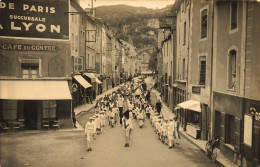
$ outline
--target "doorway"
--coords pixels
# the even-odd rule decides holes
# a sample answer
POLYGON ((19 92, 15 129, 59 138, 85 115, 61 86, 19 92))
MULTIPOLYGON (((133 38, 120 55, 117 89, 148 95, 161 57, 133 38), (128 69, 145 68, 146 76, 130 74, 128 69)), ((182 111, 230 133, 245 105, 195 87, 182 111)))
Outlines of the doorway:
POLYGON ((24 112, 25 124, 26 128, 32 130, 37 129, 37 105, 38 105, 37 101, 31 100, 33 101, 24 101, 24 112))
POLYGON ((215 111, 215 139, 220 139, 220 134, 221 136, 220 132, 221 124, 221 113, 219 111, 215 111))

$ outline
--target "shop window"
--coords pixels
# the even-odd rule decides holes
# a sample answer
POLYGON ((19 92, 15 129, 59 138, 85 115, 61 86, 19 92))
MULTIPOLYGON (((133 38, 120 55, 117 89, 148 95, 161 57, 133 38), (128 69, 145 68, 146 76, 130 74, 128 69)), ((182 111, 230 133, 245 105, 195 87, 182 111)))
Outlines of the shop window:
POLYGON ((205 85, 206 79, 206 57, 200 57, 200 74, 199 85, 205 85))
POLYGON ((231 26, 231 30, 238 28, 237 27, 237 10, 238 12, 237 7, 237 2, 235 1, 233 2, 231 2, 231 24, 230 22, 231 26))
POLYGON ((236 53, 238 53, 234 50, 231 50, 229 53, 228 68, 228 89, 232 89, 235 90, 236 88, 236 76, 237 78, 236 70, 236 53))
POLYGON ((43 101, 43 106, 42 104, 43 108, 42 107, 43 114, 43 118, 46 119, 50 119, 48 118, 55 119, 56 117, 56 105, 57 107, 56 101, 52 101, 54 100, 50 101, 43 101))
POLYGON ((3 119, 6 120, 16 120, 17 118, 17 101, 15 100, 3 100, 2 103, 3 119))
POLYGON ((234 146, 235 144, 235 117, 231 115, 227 114, 226 115, 226 119, 225 123, 226 121, 225 128, 226 128, 225 143, 229 144, 234 146))
POLYGON ((22 64, 21 67, 22 65, 21 69, 22 67, 22 78, 37 78, 38 76, 39 64, 22 64))
POLYGON ((201 39, 208 37, 207 36, 207 24, 208 22, 207 9, 204 9, 201 13, 201 39))

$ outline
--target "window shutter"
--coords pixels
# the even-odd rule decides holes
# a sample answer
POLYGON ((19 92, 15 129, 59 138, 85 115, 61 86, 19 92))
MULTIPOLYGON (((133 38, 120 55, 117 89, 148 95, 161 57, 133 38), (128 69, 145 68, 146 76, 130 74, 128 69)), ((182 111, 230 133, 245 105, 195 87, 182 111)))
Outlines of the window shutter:
POLYGON ((205 85, 206 75, 206 61, 201 61, 201 62, 200 66, 201 64, 200 71, 200 80, 199 84, 201 85, 205 85))
POLYGON ((76 56, 74 59, 74 70, 77 71, 78 71, 78 58, 76 56))
POLYGON ((240 147, 241 143, 240 136, 241 124, 241 120, 239 118, 235 117, 235 145, 234 145, 236 150, 239 152, 240 151, 240 147))
POLYGON ((205 38, 206 36, 207 38, 207 9, 206 9, 202 11, 201 14, 201 39, 205 38))
POLYGON ((81 71, 83 70, 83 62, 82 57, 79 57, 78 60, 78 70, 81 71))

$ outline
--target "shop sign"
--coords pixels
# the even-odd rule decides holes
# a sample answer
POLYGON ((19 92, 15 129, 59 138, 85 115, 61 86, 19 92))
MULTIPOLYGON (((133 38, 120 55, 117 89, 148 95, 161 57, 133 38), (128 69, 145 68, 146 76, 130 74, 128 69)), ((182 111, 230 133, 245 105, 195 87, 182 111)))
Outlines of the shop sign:
POLYGON ((77 84, 75 83, 73 83, 72 86, 72 92, 75 92, 73 93, 77 92, 78 88, 77 84))
POLYGON ((0 50, 10 50, 27 51, 53 51, 53 52, 57 50, 58 48, 54 45, 32 45, 16 44, 9 44, 5 43, 1 44, 0 42, 0 50))
POLYGON ((252 136, 253 124, 253 120, 252 115, 244 115, 244 144, 250 147, 252 147, 252 136))
POLYGON ((68 0, 0 0, 0 36, 19 37, 39 38, 62 39, 69 39, 69 15, 65 12, 69 12, 69 5, 68 0))

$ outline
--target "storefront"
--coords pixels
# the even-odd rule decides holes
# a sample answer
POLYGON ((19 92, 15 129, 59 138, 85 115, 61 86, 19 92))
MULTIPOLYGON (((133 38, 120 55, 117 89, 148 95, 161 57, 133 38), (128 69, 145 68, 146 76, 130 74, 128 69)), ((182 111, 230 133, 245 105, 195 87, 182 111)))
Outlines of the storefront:
POLYGON ((68 85, 68 81, 61 81, 39 80, 0 80, 0 119, 1 123, 4 123, 11 128, 17 124, 24 124, 26 129, 42 129, 42 121, 50 121, 58 120, 71 119, 71 109, 72 99, 68 85))
POLYGON ((90 83, 92 85, 91 90, 89 96, 92 96, 94 100, 95 99, 96 99, 97 94, 98 96, 98 91, 100 88, 100 86, 99 85, 103 83, 96 77, 94 73, 83 73, 83 75, 82 75, 84 79, 90 83))
POLYGON ((71 78, 73 78, 72 83, 73 100, 73 106, 74 108, 78 106, 86 103, 86 102, 90 103, 90 97, 88 95, 90 90, 92 86, 92 85, 85 80, 80 74, 76 75, 75 75, 71 78))
POLYGON ((246 104, 245 107, 246 113, 245 111, 243 122, 244 120, 243 148, 243 166, 250 167, 258 167, 260 164, 260 101, 247 99, 245 100, 246 104))
POLYGON ((178 104, 175 110, 179 110, 179 116, 180 116, 182 121, 184 124, 184 128, 186 131, 186 133, 195 138, 201 138, 201 126, 202 122, 201 115, 201 111, 200 102, 192 100, 189 100, 178 104))

